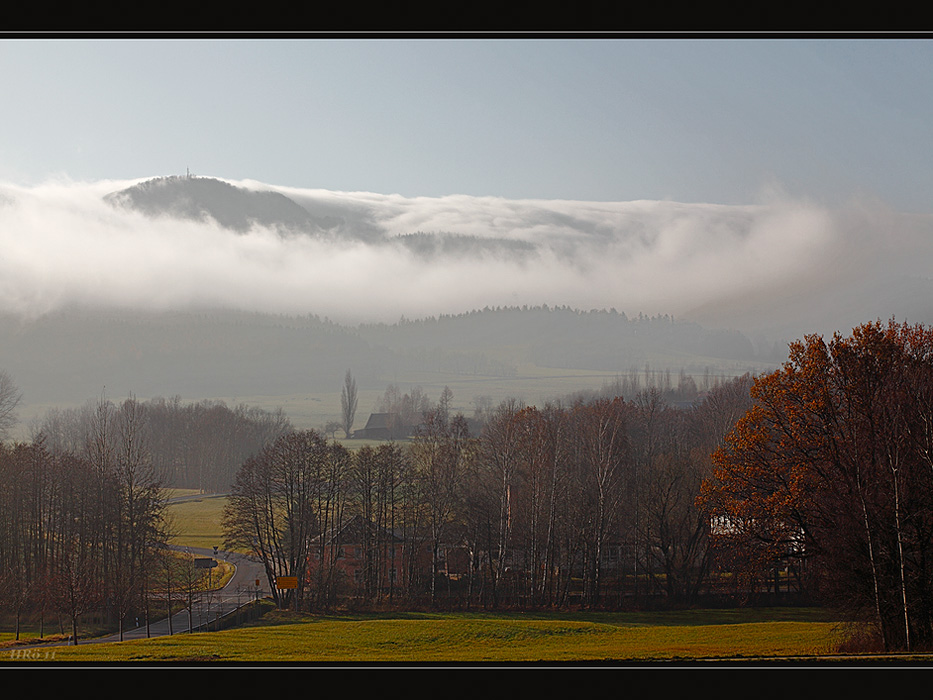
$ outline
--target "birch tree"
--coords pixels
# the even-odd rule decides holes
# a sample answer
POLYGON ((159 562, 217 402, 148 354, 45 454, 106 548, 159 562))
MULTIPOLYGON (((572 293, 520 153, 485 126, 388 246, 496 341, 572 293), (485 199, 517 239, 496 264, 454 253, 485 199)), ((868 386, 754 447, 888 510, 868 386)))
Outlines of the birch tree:
POLYGON ((0 370, 0 441, 9 438, 13 427, 16 425, 18 418, 16 411, 22 399, 22 392, 16 385, 10 376, 6 371, 0 370))

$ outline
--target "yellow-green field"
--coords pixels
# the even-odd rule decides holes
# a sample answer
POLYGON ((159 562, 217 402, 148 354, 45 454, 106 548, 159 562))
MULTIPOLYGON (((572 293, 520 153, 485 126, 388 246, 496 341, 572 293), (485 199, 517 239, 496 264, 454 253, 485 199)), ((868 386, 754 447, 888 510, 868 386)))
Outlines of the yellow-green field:
POLYGON ((223 508, 227 501, 226 497, 206 497, 169 504, 167 511, 167 520, 172 536, 170 540, 171 545, 211 548, 215 546, 222 547, 223 539, 221 524, 223 508))
MULTIPOLYGON (((443 663, 614 662, 664 660, 795 658, 804 660, 834 653, 842 635, 839 626, 817 610, 765 609, 760 610, 688 611, 664 613, 424 614, 317 616, 272 612, 252 626, 227 631, 167 637, 113 644, 84 644, 41 651, 36 660, 70 663, 103 662, 134 662, 347 663, 383 663, 420 664, 443 663)), ((0 660, 10 661, 24 658, 2 649, 0 660)))

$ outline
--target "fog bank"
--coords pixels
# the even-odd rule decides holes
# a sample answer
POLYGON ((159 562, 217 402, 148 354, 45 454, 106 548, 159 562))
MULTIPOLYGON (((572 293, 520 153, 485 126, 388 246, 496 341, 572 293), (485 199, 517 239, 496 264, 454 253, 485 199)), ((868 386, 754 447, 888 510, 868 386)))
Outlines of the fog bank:
POLYGON ((0 310, 31 318, 72 305, 168 310, 209 306, 288 314, 315 314, 345 323, 399 320, 504 305, 567 305, 579 308, 614 308, 628 314, 667 314, 758 333, 798 326, 821 332, 881 316, 920 323, 932 320, 926 301, 917 290, 928 284, 933 229, 929 218, 901 216, 877 202, 858 202, 833 211, 810 202, 776 196, 756 205, 739 206, 661 201, 595 202, 468 197, 406 198, 398 195, 284 188, 250 181, 230 183, 251 190, 280 192, 322 220, 338 222, 312 235, 255 224, 245 231, 231 231, 210 218, 193 219, 111 205, 104 197, 141 181, 55 182, 32 187, 0 183, 0 310))

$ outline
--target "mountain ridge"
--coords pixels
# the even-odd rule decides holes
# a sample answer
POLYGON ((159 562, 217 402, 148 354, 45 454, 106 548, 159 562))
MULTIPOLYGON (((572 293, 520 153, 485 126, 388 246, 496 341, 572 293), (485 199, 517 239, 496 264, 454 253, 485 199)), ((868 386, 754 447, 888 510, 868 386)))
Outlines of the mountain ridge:
POLYGON ((255 190, 237 186, 219 179, 186 175, 153 178, 105 195, 104 200, 113 206, 129 207, 150 217, 169 216, 193 220, 203 220, 208 217, 224 227, 243 234, 256 224, 288 233, 321 234, 341 225, 342 220, 332 216, 317 216, 282 193, 269 190, 255 190))
POLYGON ((33 403, 79 403, 99 393, 103 387, 117 395, 133 393, 143 397, 178 395, 193 398, 239 395, 282 395, 299 391, 332 392, 348 368, 353 370, 362 388, 381 389, 395 377, 429 373, 450 376, 515 379, 530 367, 625 373, 649 363, 658 370, 701 372, 703 361, 752 368, 775 360, 757 351, 749 340, 737 332, 713 330, 667 317, 628 317, 613 311, 579 311, 568 308, 501 308, 391 324, 344 325, 312 315, 300 316, 214 309, 162 312, 70 308, 29 322, 9 314, 0 315, 0 367, 9 371, 33 403), (677 357, 683 361, 676 365, 662 358, 677 357))

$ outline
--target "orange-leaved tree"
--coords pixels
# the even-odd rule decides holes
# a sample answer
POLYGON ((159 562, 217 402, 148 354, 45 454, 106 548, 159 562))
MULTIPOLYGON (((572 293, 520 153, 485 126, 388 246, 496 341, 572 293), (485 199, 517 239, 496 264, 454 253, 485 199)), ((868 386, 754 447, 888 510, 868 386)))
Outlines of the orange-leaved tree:
POLYGON ((778 564, 807 572, 809 588, 859 619, 873 624, 886 649, 916 649, 933 645, 933 329, 891 322, 859 325, 848 338, 837 333, 828 343, 815 334, 790 345, 789 360, 777 371, 756 378, 752 387, 753 405, 713 456, 715 475, 704 483, 698 500, 712 520, 714 543, 751 585, 778 564))

